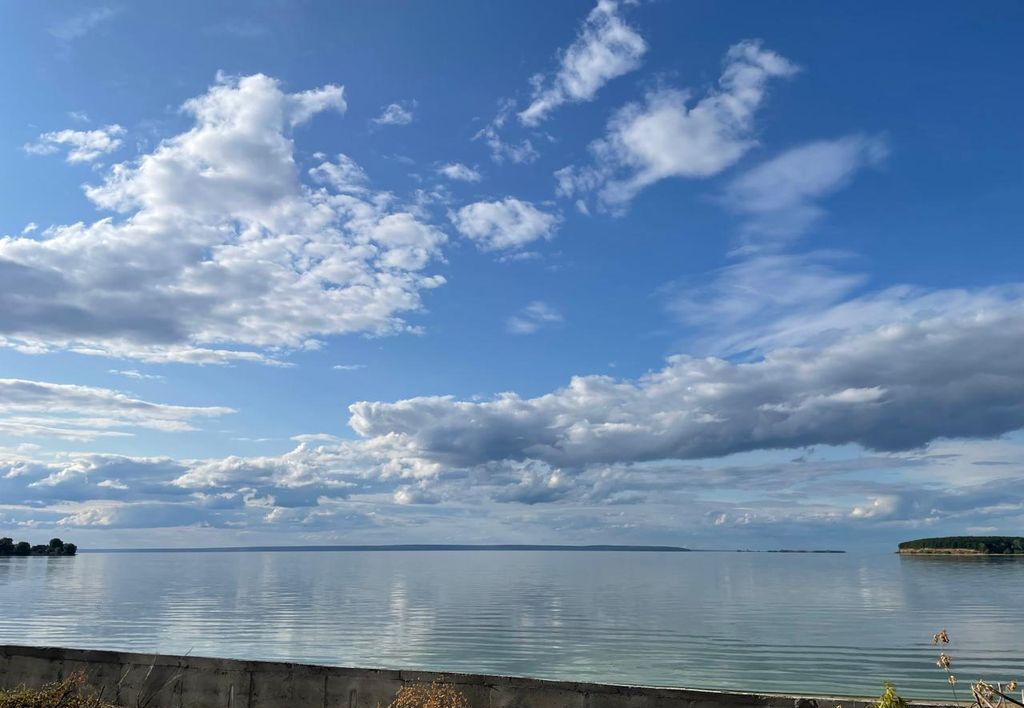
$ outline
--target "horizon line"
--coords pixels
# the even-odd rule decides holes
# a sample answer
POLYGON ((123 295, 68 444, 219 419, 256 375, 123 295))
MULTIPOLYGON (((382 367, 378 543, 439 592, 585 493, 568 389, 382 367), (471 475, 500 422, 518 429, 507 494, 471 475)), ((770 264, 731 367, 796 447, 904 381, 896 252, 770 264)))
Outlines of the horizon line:
POLYGON ((274 545, 198 547, 79 548, 79 553, 140 553, 144 552, 161 553, 186 552, 211 553, 222 552, 273 552, 296 551, 322 552, 397 551, 426 552, 461 551, 559 551, 582 552, 617 551, 632 552, 736 552, 845 553, 845 550, 821 549, 776 549, 766 550, 744 549, 695 549, 674 545, 602 544, 574 545, 570 544, 358 544, 342 545, 274 545))

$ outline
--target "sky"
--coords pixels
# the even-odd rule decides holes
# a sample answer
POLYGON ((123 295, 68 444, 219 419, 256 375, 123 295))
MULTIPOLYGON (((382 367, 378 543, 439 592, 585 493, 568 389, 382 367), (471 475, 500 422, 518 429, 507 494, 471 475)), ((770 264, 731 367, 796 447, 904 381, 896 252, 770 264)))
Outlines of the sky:
POLYGON ((657 543, 702 548, 890 549, 901 539, 947 534, 1020 534, 1024 528, 1024 247, 1024 134, 1021 130, 1024 9, 1018 2, 863 4, 566 0, 562 2, 129 2, 78 1, 0 3, 0 76, 7 94, 0 126, 0 534, 41 542, 57 534, 84 547, 406 543, 657 543))

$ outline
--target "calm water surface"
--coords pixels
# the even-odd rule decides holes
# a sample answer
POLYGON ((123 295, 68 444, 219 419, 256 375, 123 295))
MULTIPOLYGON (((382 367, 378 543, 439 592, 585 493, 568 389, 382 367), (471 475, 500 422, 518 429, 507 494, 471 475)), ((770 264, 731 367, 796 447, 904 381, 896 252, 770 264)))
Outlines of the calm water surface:
POLYGON ((877 695, 881 679, 892 680, 905 695, 945 697, 949 694, 930 642, 930 633, 944 627, 951 631, 953 658, 960 678, 1024 678, 1024 558, 902 558, 893 554, 863 555, 577 552, 235 552, 202 554, 176 553, 84 554, 74 558, 0 558, 0 643, 51 645, 367 666, 510 674, 549 678, 742 690, 877 695))

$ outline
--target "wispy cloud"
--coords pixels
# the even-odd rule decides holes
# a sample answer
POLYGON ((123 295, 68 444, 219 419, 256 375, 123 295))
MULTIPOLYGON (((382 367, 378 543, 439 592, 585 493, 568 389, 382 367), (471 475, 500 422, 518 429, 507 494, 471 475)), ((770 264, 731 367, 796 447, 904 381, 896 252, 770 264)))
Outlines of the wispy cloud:
POLYGON ((785 249, 827 215, 822 199, 848 185, 858 171, 881 164, 887 153, 886 143, 879 138, 854 135, 828 141, 818 141, 792 148, 749 169, 726 186, 721 202, 742 218, 735 248, 730 251, 731 264, 700 278, 689 277, 685 283, 664 288, 670 311, 696 333, 690 343, 694 350, 724 355, 753 352, 763 347, 771 329, 783 322, 812 322, 823 312, 838 305, 868 281, 864 274, 841 270, 841 263, 850 260, 848 255, 827 252, 789 253, 785 249))
POLYGON ((856 172, 864 168, 881 164, 889 153, 886 142, 878 137, 853 135, 831 140, 816 141, 796 147, 758 165, 731 182, 724 193, 725 202, 730 208, 746 217, 742 235, 747 242, 774 243, 801 235, 824 215, 824 209, 817 203, 820 199, 846 186, 856 172))
POLYGON ((495 117, 472 137, 473 141, 482 140, 489 149, 492 161, 499 165, 507 161, 517 164, 528 164, 537 160, 540 154, 528 137, 518 141, 510 141, 502 137, 501 133, 508 122, 510 116, 515 107, 515 102, 511 100, 503 100, 495 117))
POLYGON ((169 432, 194 431, 192 421, 198 418, 223 416, 235 412, 230 407, 201 407, 161 404, 138 399, 113 389, 18 379, 0 379, 0 433, 23 438, 47 437, 74 440, 92 440, 98 438, 131 435, 134 428, 169 432))
POLYGON ((243 39, 256 39, 264 37, 271 33, 268 26, 252 19, 244 18, 234 18, 226 20, 218 24, 209 27, 205 30, 212 34, 218 34, 231 36, 243 39))
POLYGON ((558 325, 564 322, 564 317, 560 312, 550 305, 542 301, 533 301, 515 315, 510 317, 506 320, 506 330, 513 334, 532 334, 543 328, 558 325))
POLYGON ((84 36, 102 24, 112 19, 120 13, 120 8, 109 6, 98 6, 77 13, 65 18, 48 29, 49 33, 54 37, 63 41, 71 41, 84 36))
POLYGON ((637 69, 647 49, 646 42, 635 29, 626 24, 620 14, 621 4, 614 0, 600 0, 584 21, 577 39, 560 55, 559 67, 552 76, 538 75, 531 80, 534 86, 532 103, 517 115, 523 124, 533 127, 546 119, 554 110, 565 103, 591 101, 608 81, 637 69))
POLYGON ((161 375, 144 373, 136 369, 129 369, 125 370, 115 369, 111 369, 107 372, 109 373, 137 380, 163 380, 166 378, 161 375))

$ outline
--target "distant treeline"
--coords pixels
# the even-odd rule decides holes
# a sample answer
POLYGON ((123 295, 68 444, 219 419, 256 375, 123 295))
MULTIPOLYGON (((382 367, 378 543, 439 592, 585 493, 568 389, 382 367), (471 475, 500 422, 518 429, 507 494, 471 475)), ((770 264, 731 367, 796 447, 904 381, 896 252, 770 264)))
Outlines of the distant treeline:
POLYGON ((753 553, 806 553, 829 554, 842 554, 847 551, 842 550, 820 549, 821 550, 795 549, 776 549, 762 550, 740 549, 736 552, 753 553))
POLYGON ((1024 554, 1024 537, 1002 536, 952 536, 920 539, 899 543, 900 552, 954 552, 959 551, 972 553, 995 554, 1024 554))
POLYGON ((77 551, 77 546, 72 543, 65 543, 59 538, 52 538, 47 545, 33 545, 24 541, 15 543, 10 537, 0 538, 0 556, 74 556, 77 551))

